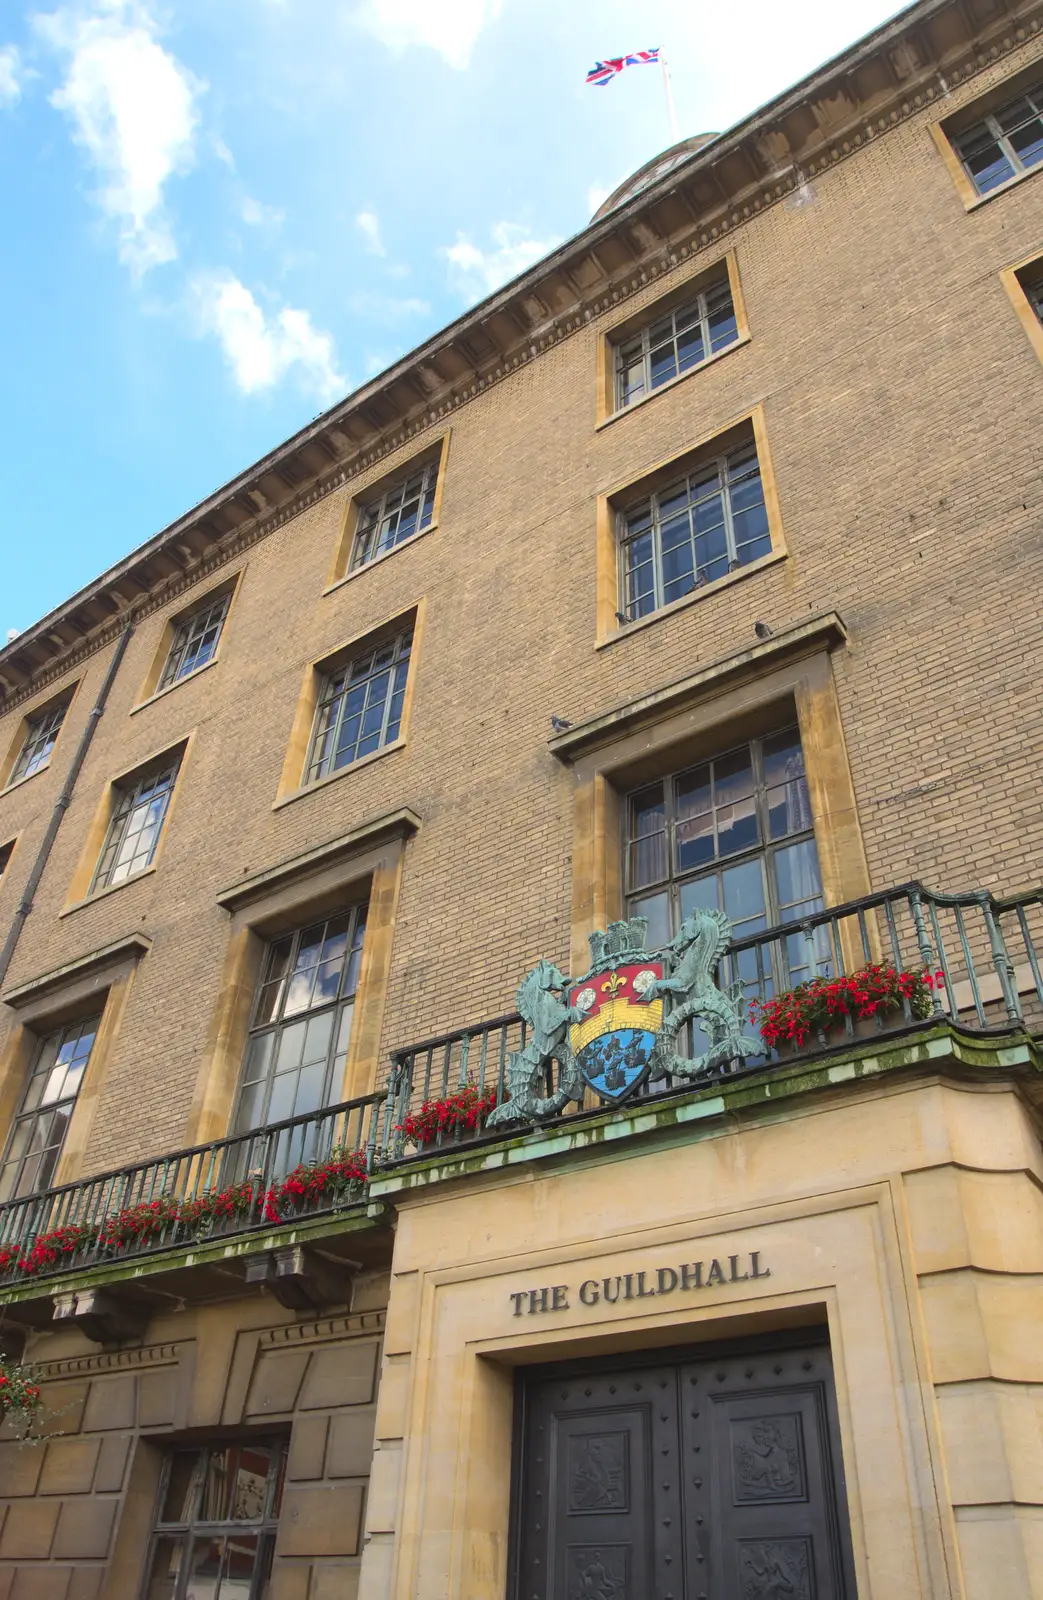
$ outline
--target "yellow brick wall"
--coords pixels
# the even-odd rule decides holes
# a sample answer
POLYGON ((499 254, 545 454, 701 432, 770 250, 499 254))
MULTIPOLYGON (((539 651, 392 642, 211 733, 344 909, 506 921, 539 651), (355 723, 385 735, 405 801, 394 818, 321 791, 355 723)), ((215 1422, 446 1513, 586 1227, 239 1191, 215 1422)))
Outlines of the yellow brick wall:
MULTIPOLYGON (((131 641, 7 980, 13 986, 138 929, 150 935, 103 1087, 86 1166, 94 1170, 181 1144, 227 948, 228 916, 214 901, 218 890, 396 807, 412 807, 424 823, 406 849, 382 1050, 508 1009, 525 966, 542 953, 568 964, 573 777, 547 750, 551 714, 579 721, 752 643, 755 618, 780 629, 822 609, 839 610, 852 636, 833 664, 873 886, 919 877, 932 887, 1014 890, 1039 881, 1043 864, 1041 618, 1043 495, 1039 448, 1043 370, 999 278, 1002 269, 1039 248, 1043 170, 968 214, 930 136, 927 110, 814 180, 808 204, 779 203, 644 292, 649 302, 730 249, 736 250, 752 341, 600 430, 595 430, 597 343, 610 323, 639 309, 640 296, 571 336, 455 412, 438 529, 324 596, 347 499, 367 478, 327 496, 250 549, 217 664, 133 714, 168 614, 148 615, 131 641), (596 497, 763 403, 789 558, 597 651, 594 586, 596 497), (427 607, 407 746, 273 811, 305 664, 423 598, 427 607), (157 872, 61 917, 86 837, 108 779, 192 733, 157 872)), ((0 841, 20 840, 0 890, 0 927, 7 928, 112 646, 90 659, 51 769, 0 798, 0 841)), ((953 94, 952 109, 1039 54, 1037 41, 953 94)), ((365 475, 380 479, 444 431, 444 423, 365 475)), ((6 750, 22 708, 0 723, 0 753, 6 750)))

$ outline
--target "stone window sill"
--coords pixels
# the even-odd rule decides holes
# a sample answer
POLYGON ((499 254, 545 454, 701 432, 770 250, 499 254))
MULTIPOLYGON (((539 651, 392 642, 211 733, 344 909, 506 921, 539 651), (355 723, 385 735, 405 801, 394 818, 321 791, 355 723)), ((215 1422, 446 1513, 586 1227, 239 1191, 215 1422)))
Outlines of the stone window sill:
POLYGON ((426 536, 436 531, 438 527, 438 520, 433 520, 430 524, 376 557, 350 570, 323 590, 323 597, 330 595, 340 589, 346 584, 358 578, 404 550, 413 546, 426 536))
POLYGON ((208 661, 137 703, 130 711, 128 715, 134 715, 162 699, 185 684, 197 678, 209 669, 217 665, 220 659, 219 654, 215 654, 208 661))
POLYGON ((657 610, 647 616, 621 626, 618 630, 597 642, 596 649, 601 650, 630 637, 648 627, 712 597, 728 586, 745 579, 786 559, 788 552, 784 549, 775 550, 753 562, 749 563, 657 610))
POLYGON ((22 777, 7 784, 0 793, 0 797, 4 796, 17 790, 37 777, 48 771, 51 764, 50 757, 48 761, 22 777))
POLYGON ((400 738, 326 776, 311 783, 304 785, 279 799, 273 803, 272 809, 277 810, 315 793, 396 751, 405 748, 407 742, 406 738, 400 738))
POLYGON ((67 906, 59 913, 59 917, 63 918, 98 902, 155 873, 158 868, 153 864, 129 876, 118 883, 109 885, 105 888, 94 892, 67 906))
POLYGON ((596 425, 596 431, 600 431, 623 417, 633 414, 650 402, 669 392, 681 384, 712 366, 736 350, 751 343, 751 335, 746 333, 693 367, 669 380, 628 405, 619 408, 603 418, 596 425))
POLYGON ((1001 195, 1043 172, 1043 161, 1030 168, 1016 174, 1003 183, 965 203, 965 208, 968 213, 975 211, 1001 195))

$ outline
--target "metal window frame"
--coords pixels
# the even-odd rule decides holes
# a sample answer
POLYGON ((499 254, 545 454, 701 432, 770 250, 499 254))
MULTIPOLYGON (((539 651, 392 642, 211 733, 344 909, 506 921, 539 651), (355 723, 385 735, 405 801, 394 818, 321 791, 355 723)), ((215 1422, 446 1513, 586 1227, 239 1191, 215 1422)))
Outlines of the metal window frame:
POLYGON ((1021 281, 1021 286, 1030 307, 1039 321, 1043 325, 1043 268, 1038 273, 1021 281))
MULTIPOLYGON (((258 1535, 258 1549, 251 1581, 250 1600, 260 1600, 260 1586, 266 1550, 271 1549, 273 1555, 280 1519, 273 1509, 275 1491, 281 1476, 285 1487, 289 1440, 286 1435, 267 1435, 260 1438, 238 1437, 221 1442, 209 1441, 195 1446, 187 1445, 168 1447, 163 1462, 139 1595, 145 1600, 152 1573, 157 1546, 163 1538, 183 1537, 186 1558, 174 1584, 173 1600, 183 1600, 190 1573, 192 1548, 198 1538, 233 1537, 238 1534, 258 1535), (266 1488, 264 1515, 256 1521, 207 1521, 195 1516, 184 1522, 163 1522, 162 1512, 169 1487, 170 1475, 175 1457, 191 1450, 202 1456, 236 1445, 271 1450, 271 1459, 266 1488)), ((198 1509, 199 1497, 197 1489, 193 1509, 198 1509)))
MULTIPOLYGON (((369 655, 375 656, 386 640, 358 651, 338 668, 322 674, 305 764, 303 786, 308 786, 350 766, 363 757, 355 757, 341 767, 332 767, 331 756, 336 750, 345 715, 349 676, 355 663, 369 655), (319 731, 323 710, 338 696, 334 687, 339 681, 342 685, 336 715, 329 728, 319 731), (326 756, 316 762, 316 749, 320 739, 331 733, 326 756)), ((394 635, 392 659, 389 670, 388 692, 385 697, 379 739, 374 751, 366 754, 374 754, 387 744, 391 706, 396 690, 395 681, 398 669, 405 662, 407 683, 412 657, 414 623, 394 635)), ((350 687, 368 683, 384 669, 374 667, 350 687)))
MULTIPOLYGON (((12 1159, 11 1152, 19 1129, 28 1122, 34 1122, 43 1115, 50 1115, 63 1107, 73 1108, 77 1102, 82 1085, 96 1042, 103 1015, 99 1012, 50 1031, 39 1038, 32 1065, 25 1081, 19 1103, 19 1109, 12 1121, 0 1160, 0 1177, 4 1173, 12 1159), (49 1103, 46 1107, 40 1104, 30 1110, 25 1110, 25 1103, 47 1044, 57 1036, 61 1042, 74 1029, 79 1036, 93 1025, 93 1036, 76 1092, 49 1103)), ((29 1153, 28 1146, 18 1159, 18 1175, 11 1189, 10 1198, 15 1198, 29 1153)), ((60 1158, 66 1135, 64 1134, 57 1148, 52 1176, 60 1158)), ((60 1041, 55 1056, 55 1065, 62 1046, 60 1041)), ((32 1192, 49 1186, 49 1181, 32 1192)))
POLYGON ((433 520, 438 477, 441 464, 441 452, 414 470, 404 473, 388 484, 376 499, 359 502, 357 519, 347 571, 353 571, 389 552, 427 529, 433 520), (382 548, 379 533, 381 524, 388 513, 388 501, 396 494, 402 493, 402 502, 397 509, 399 519, 405 502, 405 490, 415 477, 420 479, 418 498, 421 508, 417 526, 411 534, 394 538, 382 548), (431 505, 425 509, 429 495, 431 505))
POLYGON ((120 851, 129 833, 129 822, 137 806, 146 798, 145 791, 151 785, 154 791, 167 779, 161 818, 146 861, 118 881, 127 882, 150 868, 165 827, 171 801, 180 768, 180 759, 147 776, 137 780, 131 789, 117 785, 118 798, 108 827, 88 894, 93 894, 109 886, 120 851))
MULTIPOLYGON (((361 953, 355 986, 349 990, 345 986, 352 963, 351 958, 360 924, 362 928, 361 952, 364 948, 369 902, 365 899, 350 904, 329 915, 306 922, 293 930, 286 974, 292 974, 303 936, 321 923, 324 930, 335 917, 348 915, 350 919, 347 940, 347 951, 337 995, 307 1009, 285 1016, 285 1006, 289 985, 286 980, 275 1014, 264 1022, 258 1022, 258 1016, 272 951, 287 935, 268 940, 254 996, 231 1126, 235 1129, 246 1086, 242 1078, 256 1039, 271 1034, 277 1040, 285 1029, 302 1020, 316 1018, 329 1010, 335 1017, 328 1046, 323 1092, 323 1104, 330 1104, 331 1079, 342 1011, 348 1004, 355 1005, 361 973, 361 953)), ((266 1121, 275 1074, 270 1069, 278 1055, 278 1043, 272 1049, 264 1097, 264 1113, 257 1125, 262 1127, 266 1121)))
MULTIPOLYGON (((653 387, 651 371, 652 329, 670 318, 671 324, 671 339, 678 371, 674 376, 681 376, 678 349, 677 320, 697 308, 704 349, 704 358, 685 371, 692 371, 706 363, 716 351, 711 350, 708 297, 722 289, 726 290, 733 317, 736 313, 731 282, 727 272, 704 286, 694 296, 658 317, 653 317, 636 333, 615 343, 615 404, 617 410, 622 410, 664 386, 669 380, 653 387), (624 398, 623 383, 625 368, 633 363, 624 360, 624 352, 633 349, 640 342, 643 379, 643 393, 631 400, 624 398)), ((736 336, 729 344, 736 342, 739 336, 738 325, 736 321, 736 336)))
POLYGON ((213 659, 219 644, 232 598, 230 590, 210 602, 205 602, 177 623, 161 676, 157 686, 156 693, 180 681, 207 663, 197 664, 184 668, 184 662, 189 656, 192 648, 217 621, 217 631, 212 650, 207 658, 207 662, 213 659))
POLYGON ((633 788, 624 796, 624 814, 622 880, 628 915, 633 915, 633 903, 665 890, 669 899, 672 933, 680 926, 680 893, 683 885, 717 876, 720 872, 756 859, 763 859, 766 869, 765 915, 767 928, 778 925, 780 917, 774 859, 779 850, 810 840, 817 843, 813 824, 776 840, 770 839, 767 805, 768 787, 764 776, 763 741, 795 732, 803 754, 803 746, 798 723, 788 723, 767 733, 717 751, 711 755, 633 788), (754 779, 754 797, 761 839, 758 844, 695 868, 680 870, 675 867, 676 785, 678 779, 696 767, 720 761, 741 750, 751 750, 754 779), (638 888, 631 884, 631 845, 636 842, 632 832, 632 802, 634 797, 657 782, 663 784, 666 874, 638 888))
MULTIPOLYGON (((740 568, 736 541, 728 475, 733 466, 755 462, 762 493, 762 503, 766 507, 763 470, 755 439, 750 439, 726 453, 704 457, 691 471, 636 503, 618 511, 617 538, 620 553, 618 593, 620 615, 628 622, 635 620, 631 614, 632 602, 628 594, 630 567, 629 548, 646 530, 630 533, 630 522, 650 509, 652 544, 653 585, 653 603, 650 615, 666 606, 663 572, 659 505, 684 484, 690 499, 692 480, 702 475, 712 463, 718 474, 718 492, 722 497, 729 573, 740 568), (746 463, 737 460, 746 456, 746 463)), ((690 500, 688 509, 689 533, 694 579, 692 592, 707 583, 696 562, 690 500)))
POLYGON ((65 698, 55 706, 41 711, 27 719, 25 736, 6 786, 10 787, 48 766, 71 701, 65 698))
POLYGON ((992 112, 988 113, 955 137, 954 142, 958 156, 971 183, 979 196, 993 191, 981 189, 964 153, 964 146, 983 130, 987 131, 1000 148, 1012 167, 1014 177, 1043 166, 1043 157, 1037 162, 1026 166, 1010 143, 1010 132, 1001 131, 998 120, 1002 113, 1021 100, 1026 100, 1033 108, 1032 116, 1043 117, 1043 82, 1016 95, 992 112))

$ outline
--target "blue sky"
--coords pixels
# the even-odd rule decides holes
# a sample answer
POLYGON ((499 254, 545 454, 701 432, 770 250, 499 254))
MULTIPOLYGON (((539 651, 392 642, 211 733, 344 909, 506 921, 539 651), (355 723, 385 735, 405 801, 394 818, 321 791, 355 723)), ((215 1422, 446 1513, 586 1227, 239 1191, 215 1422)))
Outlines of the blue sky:
POLYGON ((725 7, 698 0, 274 0, 80 0, 41 9, 0 0, 0 293, 8 309, 0 336, 0 639, 33 621, 349 391, 583 226, 602 195, 671 141, 659 70, 634 66, 606 88, 586 88, 584 75, 597 58, 660 45, 669 58, 680 133, 724 130, 895 12, 888 0, 735 0, 725 7))

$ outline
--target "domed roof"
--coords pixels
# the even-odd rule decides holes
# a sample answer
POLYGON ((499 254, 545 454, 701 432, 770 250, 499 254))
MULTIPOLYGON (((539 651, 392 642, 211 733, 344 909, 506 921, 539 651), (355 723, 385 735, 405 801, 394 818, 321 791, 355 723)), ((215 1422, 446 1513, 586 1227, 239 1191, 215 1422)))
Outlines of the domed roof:
POLYGON ((600 219, 634 197, 707 144, 718 137, 717 133, 708 132, 693 136, 677 143, 639 168, 610 194, 593 215, 592 222, 600 219))

